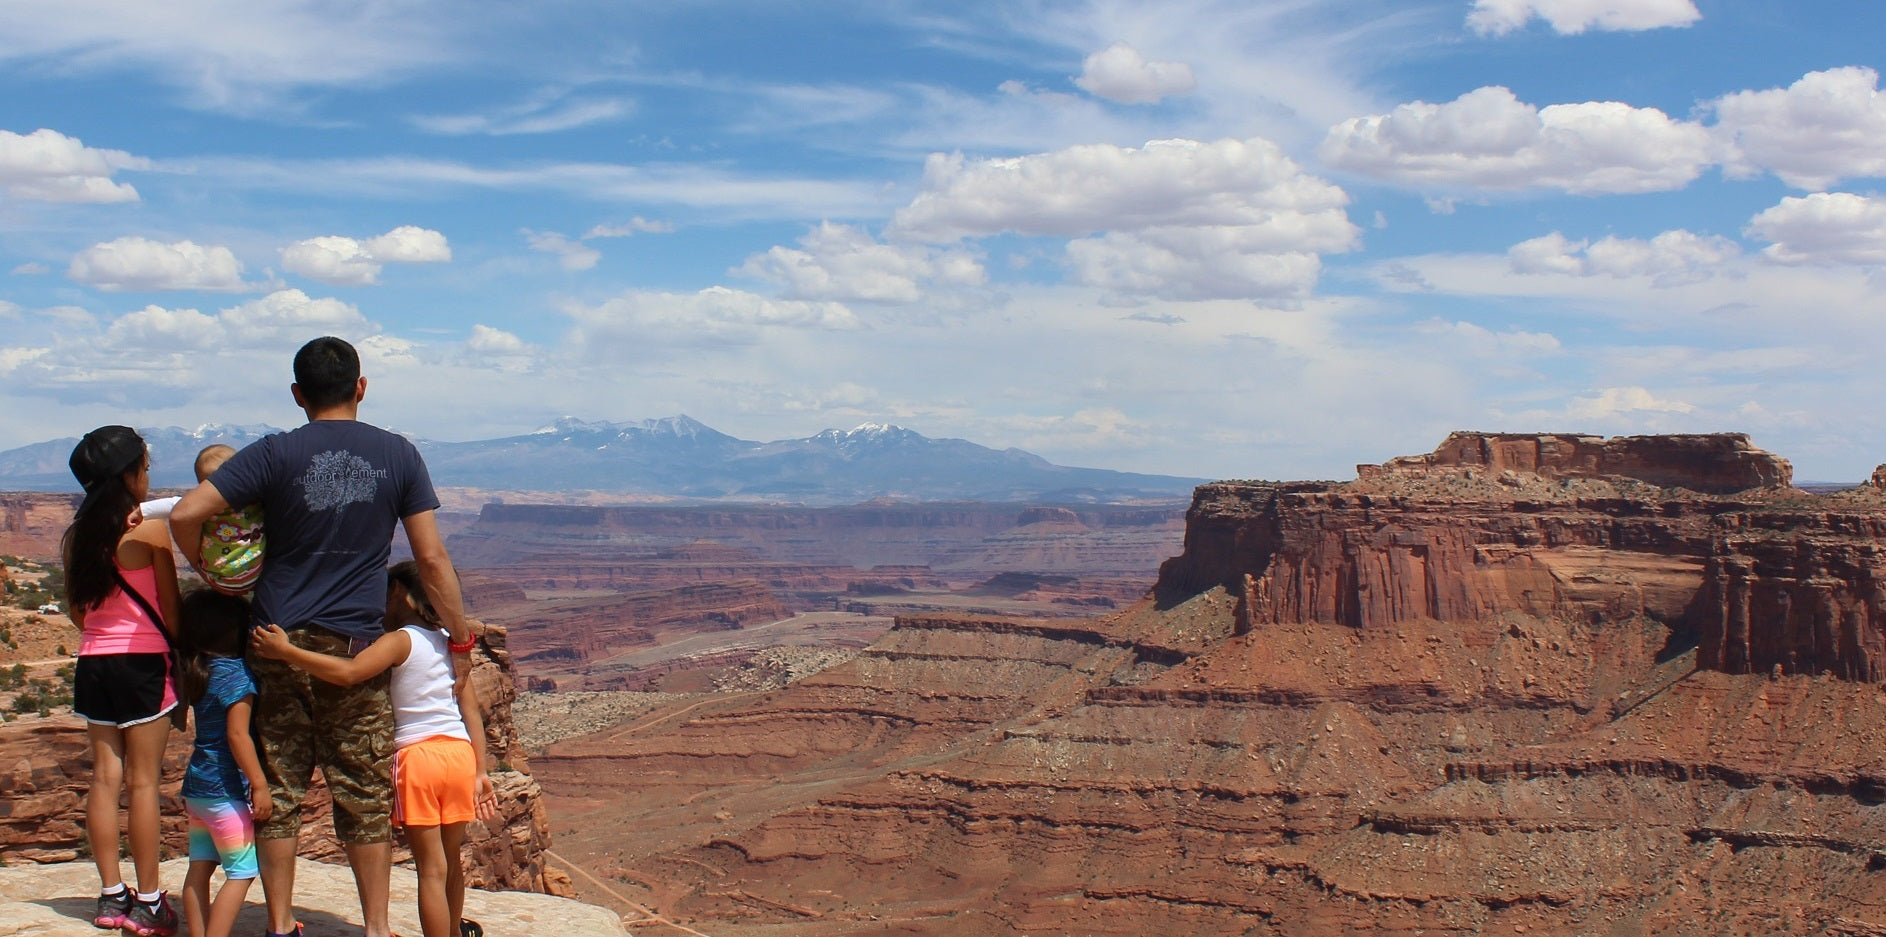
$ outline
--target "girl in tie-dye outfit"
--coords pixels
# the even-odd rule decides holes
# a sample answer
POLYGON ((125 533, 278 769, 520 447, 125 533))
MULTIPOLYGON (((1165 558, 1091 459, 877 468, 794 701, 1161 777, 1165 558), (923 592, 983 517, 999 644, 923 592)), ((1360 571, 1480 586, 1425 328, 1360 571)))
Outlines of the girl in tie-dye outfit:
POLYGON ((255 821, 266 820, 273 808, 249 728, 256 689, 242 655, 251 612, 245 599, 205 589, 186 594, 181 601, 179 647, 182 698, 195 707, 196 739, 181 791, 189 821, 189 869, 182 894, 186 920, 194 937, 225 937, 230 933, 251 882, 258 876, 254 830, 255 821), (212 873, 220 863, 228 880, 211 903, 209 889, 212 873))

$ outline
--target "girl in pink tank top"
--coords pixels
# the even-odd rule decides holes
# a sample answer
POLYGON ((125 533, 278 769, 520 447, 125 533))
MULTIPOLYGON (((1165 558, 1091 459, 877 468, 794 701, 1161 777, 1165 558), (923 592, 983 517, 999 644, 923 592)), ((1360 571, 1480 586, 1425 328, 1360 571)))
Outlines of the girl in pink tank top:
POLYGON ((149 490, 149 456, 144 441, 128 426, 106 426, 87 434, 73 451, 69 465, 86 493, 64 538, 67 612, 83 632, 74 677, 74 710, 85 718, 94 767, 87 797, 87 837, 102 883, 94 924, 102 928, 120 928, 143 937, 168 937, 177 931, 177 916, 160 888, 158 787, 163 754, 178 698, 171 676, 168 627, 176 620, 179 596, 167 527, 162 521, 140 522, 135 510, 149 490), (120 872, 119 801, 129 791, 128 839, 136 874, 136 892, 127 889, 120 872))

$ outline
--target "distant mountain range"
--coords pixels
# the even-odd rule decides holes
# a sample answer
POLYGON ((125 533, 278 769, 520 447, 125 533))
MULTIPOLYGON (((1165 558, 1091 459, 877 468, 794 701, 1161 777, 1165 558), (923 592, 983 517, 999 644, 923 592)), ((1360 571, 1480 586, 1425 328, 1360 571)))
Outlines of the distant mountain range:
MULTIPOLYGON (((959 439, 933 439, 901 427, 869 423, 850 430, 826 430, 807 438, 760 442, 738 439, 683 415, 631 423, 589 422, 567 417, 530 434, 470 442, 414 441, 426 459, 435 485, 547 492, 596 491, 694 499, 845 504, 873 499, 1092 502, 1184 498, 1202 479, 1061 466, 1019 449, 996 450, 959 439)), ((216 441, 240 448, 278 429, 266 426, 207 425, 193 430, 174 427, 138 429, 151 446, 154 487, 184 487, 195 483, 191 467, 198 450, 216 441)), ((66 464, 77 437, 37 443, 0 453, 0 490, 77 490, 66 464)))

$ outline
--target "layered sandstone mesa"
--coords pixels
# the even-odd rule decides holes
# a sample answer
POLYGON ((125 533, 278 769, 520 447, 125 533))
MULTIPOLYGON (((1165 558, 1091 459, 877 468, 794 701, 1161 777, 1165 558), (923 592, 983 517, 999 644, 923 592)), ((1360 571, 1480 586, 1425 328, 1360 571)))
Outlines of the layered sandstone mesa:
POLYGON ((1662 435, 1606 438, 1571 434, 1502 434, 1460 431, 1451 434, 1432 454, 1402 457, 1377 466, 1358 466, 1358 475, 1365 479, 1385 474, 1418 474, 1455 467, 1480 468, 1494 473, 1523 472, 1550 478, 1573 477, 1633 479, 1655 485, 1719 494, 1768 487, 1789 486, 1793 473, 1788 461, 1753 447, 1745 434, 1662 435))
MULTIPOLYGON (((503 628, 474 622, 478 640, 472 676, 485 707, 488 762, 499 797, 498 817, 468 825, 464 856, 467 882, 475 887, 569 894, 568 878, 546 864, 550 825, 538 783, 532 776, 510 712, 517 692, 503 628)), ((8 861, 65 862, 85 855, 84 801, 90 778, 90 759, 83 722, 68 712, 48 718, 29 717, 0 726, 0 844, 8 861)), ((188 850, 182 801, 176 797, 190 750, 190 735, 175 732, 166 753, 161 805, 165 855, 176 855, 188 850)), ((319 807, 308 812, 299 849, 304 856, 331 862, 346 861, 333 837, 327 797, 318 776, 310 800, 319 807)), ((395 858, 404 861, 407 853, 400 848, 395 858)))
POLYGON ((678 703, 605 734, 556 744, 536 765, 561 818, 559 846, 655 909, 717 935, 1012 934, 1886 934, 1886 697, 1880 679, 1886 492, 1868 487, 1821 497, 1785 487, 1785 464, 1733 438, 1638 439, 1592 461, 1411 461, 1348 483, 1217 483, 1197 490, 1184 545, 1146 602, 1088 622, 911 616, 856 659, 776 691, 678 703), (1715 453, 1720 474, 1672 469, 1673 453, 1715 453), (1629 465, 1629 475, 1577 474, 1552 465, 1629 465))

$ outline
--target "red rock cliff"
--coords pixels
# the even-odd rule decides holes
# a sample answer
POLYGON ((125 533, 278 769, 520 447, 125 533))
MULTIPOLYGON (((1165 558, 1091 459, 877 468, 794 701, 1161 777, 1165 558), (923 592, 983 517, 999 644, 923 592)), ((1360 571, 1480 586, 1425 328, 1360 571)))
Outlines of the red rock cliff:
POLYGON ((1886 494, 1870 489, 1820 497, 1784 488, 1785 465, 1733 438, 1632 442, 1628 474, 1579 474, 1524 460, 1408 459, 1349 483, 1219 483, 1198 490, 1182 554, 1168 563, 1149 602, 1087 623, 910 617, 855 660, 775 692, 676 705, 609 734, 557 745, 538 767, 553 800, 571 803, 573 826, 563 840, 659 909, 729 935, 1038 933, 1135 934, 1886 934, 1886 818, 1886 696, 1879 691, 1878 567, 1886 494), (1677 454, 1701 451, 1721 469, 1672 468, 1677 454))

